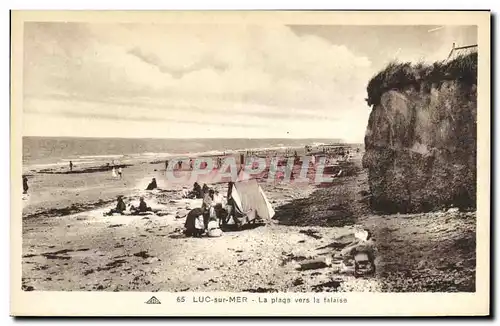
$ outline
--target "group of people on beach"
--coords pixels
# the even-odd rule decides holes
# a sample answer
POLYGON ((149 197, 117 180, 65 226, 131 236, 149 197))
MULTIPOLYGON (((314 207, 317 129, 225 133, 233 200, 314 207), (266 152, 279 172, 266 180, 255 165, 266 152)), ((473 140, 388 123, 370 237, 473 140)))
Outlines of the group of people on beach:
MULTIPOLYGON (((192 209, 186 216, 185 227, 185 234, 188 236, 200 237, 205 233, 210 237, 217 237, 222 235, 222 227, 226 227, 232 217, 237 230, 241 225, 235 215, 236 211, 235 204, 232 194, 233 182, 229 182, 228 189, 227 199, 224 198, 217 189, 209 188, 207 184, 199 185, 196 181, 191 191, 183 196, 187 198, 198 198, 203 199, 201 207, 192 209)), ((117 196, 116 206, 103 215, 110 216, 117 214, 124 215, 140 215, 145 213, 152 212, 152 210, 145 201, 144 197, 140 197, 138 208, 131 204, 127 205, 124 200, 124 196, 117 196)), ((154 177, 146 190, 156 189, 156 181, 154 177)))
MULTIPOLYGON (((215 162, 215 168, 221 168, 224 160, 222 157, 216 157, 215 162)), ((195 160, 192 158, 190 158, 188 163, 189 165, 189 169, 193 171, 195 160)), ((183 164, 182 160, 178 160, 175 166, 178 170, 182 170, 183 166, 183 164)), ((169 170, 168 169, 170 162, 171 161, 167 160, 165 162, 165 170, 169 170)), ((200 168, 204 169, 204 168, 208 167, 206 162, 202 162, 200 168)))
MULTIPOLYGON (((151 206, 150 208, 145 201, 144 197, 140 197, 138 208, 131 204, 129 206, 129 210, 131 215, 139 215, 142 213, 152 212, 151 206)), ((111 216, 115 214, 125 215, 127 210, 127 206, 124 201, 123 196, 118 196, 117 199, 117 203, 115 207, 116 208, 113 208, 108 212, 103 215, 107 216, 111 216)))
MULTIPOLYGON (((153 210, 149 207, 145 201, 144 197, 140 197, 138 207, 134 207, 131 203, 130 206, 130 215, 138 215, 144 213, 150 212, 153 210)), ((121 195, 117 197, 117 203, 115 207, 108 212, 103 215, 110 216, 114 214, 118 214, 122 215, 126 214, 127 206, 124 201, 121 195)), ((152 178, 152 181, 148 185, 146 190, 153 190, 158 188, 156 178, 152 178)))
POLYGON ((198 182, 195 182, 192 190, 188 192, 187 189, 183 195, 183 197, 193 199, 200 199, 204 197, 204 194, 208 192, 208 187, 205 183, 202 188, 198 182))
POLYGON ((229 182, 228 187, 228 192, 225 200, 217 189, 210 188, 205 184, 201 188, 196 181, 190 194, 204 199, 200 208, 195 208, 188 213, 185 224, 185 234, 188 236, 201 237, 204 233, 211 237, 217 237, 222 235, 222 229, 226 229, 232 217, 234 226, 237 230, 241 227, 240 222, 236 216, 236 210, 234 198, 232 196, 233 182, 229 182))

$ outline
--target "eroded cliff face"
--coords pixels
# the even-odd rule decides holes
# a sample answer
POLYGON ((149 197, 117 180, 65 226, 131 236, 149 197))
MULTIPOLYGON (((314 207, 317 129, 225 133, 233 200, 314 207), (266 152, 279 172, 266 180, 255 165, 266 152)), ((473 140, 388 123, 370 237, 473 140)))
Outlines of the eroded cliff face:
POLYGON ((476 202, 476 128, 477 106, 476 85, 454 80, 444 82, 426 89, 417 89, 413 86, 400 90, 391 90, 383 92, 378 103, 374 105, 368 123, 365 139, 365 154, 363 158, 363 166, 368 169, 369 183, 372 195, 372 209, 388 213, 401 212, 420 212, 434 210, 452 206, 464 208, 475 208, 476 202))

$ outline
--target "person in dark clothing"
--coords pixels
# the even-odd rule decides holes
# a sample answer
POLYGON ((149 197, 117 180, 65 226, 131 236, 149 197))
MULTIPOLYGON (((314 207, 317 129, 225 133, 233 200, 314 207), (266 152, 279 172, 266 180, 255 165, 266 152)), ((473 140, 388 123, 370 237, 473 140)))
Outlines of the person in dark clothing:
POLYGON ((182 161, 179 161, 178 164, 178 169, 181 170, 182 168, 182 161))
POLYGON ((190 199, 197 198, 203 198, 202 193, 202 189, 200 185, 196 182, 195 182, 191 191, 187 194, 187 198, 192 198, 190 199))
POLYGON ((119 196, 117 200, 117 204, 115 208, 110 210, 106 215, 111 215, 115 213, 123 214, 126 210, 126 205, 123 200, 123 196, 119 196))
POLYGON ((192 192, 195 198, 203 198, 202 189, 200 185, 196 182, 195 182, 193 186, 193 188, 192 192))
POLYGON ((232 191, 234 184, 234 182, 230 181, 228 184, 228 186, 227 197, 225 198, 230 199, 231 197, 232 191))
POLYGON ((201 198, 204 198, 205 194, 207 194, 209 192, 209 188, 205 183, 202 188, 202 194, 201 198))
POLYGON ((145 213, 151 211, 152 211, 151 207, 148 207, 143 197, 142 198, 141 196, 140 201, 138 208, 135 208, 133 205, 131 208, 131 212, 134 214, 145 213))
POLYGON ((28 180, 26 176, 23 176, 23 194, 27 194, 29 188, 28 184, 28 180))
POLYGON ((69 166, 71 172, 73 169, 73 164, 71 160, 69 163, 69 166))
POLYGON ((139 208, 139 212, 144 212, 151 211, 151 208, 147 206, 146 202, 145 202, 143 197, 141 197, 140 200, 139 208))
POLYGON ((117 201, 117 205, 115 209, 117 212, 122 213, 126 210, 126 206, 123 200, 123 197, 121 196, 119 196, 117 201))
POLYGON ((167 159, 165 162, 165 170, 168 170, 169 161, 167 159))
POLYGON ((157 185, 156 180, 154 177, 147 187, 146 190, 150 190, 157 189, 157 185))
POLYGON ((200 223, 201 217, 203 214, 203 212, 201 208, 193 208, 188 214, 186 218, 185 225, 184 223, 185 230, 184 232, 186 236, 190 237, 191 236, 200 237, 203 235, 204 231, 203 223, 200 223))

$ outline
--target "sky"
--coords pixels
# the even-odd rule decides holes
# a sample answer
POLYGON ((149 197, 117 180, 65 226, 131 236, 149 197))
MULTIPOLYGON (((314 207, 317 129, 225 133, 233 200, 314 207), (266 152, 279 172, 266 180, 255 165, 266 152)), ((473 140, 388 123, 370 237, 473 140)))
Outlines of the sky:
POLYGON ((339 138, 351 142, 362 142, 371 108, 365 103, 367 82, 390 61, 432 61, 446 59, 454 41, 458 45, 477 44, 477 29, 473 26, 400 26, 270 25, 201 25, 147 24, 45 23, 29 22, 24 25, 23 98, 23 136, 176 138, 339 138))

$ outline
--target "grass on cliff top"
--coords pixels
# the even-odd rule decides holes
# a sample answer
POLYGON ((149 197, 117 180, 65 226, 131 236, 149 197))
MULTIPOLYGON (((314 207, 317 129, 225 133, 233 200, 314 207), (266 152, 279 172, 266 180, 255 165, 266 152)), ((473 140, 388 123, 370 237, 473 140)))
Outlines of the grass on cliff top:
POLYGON ((390 63, 387 67, 372 78, 369 82, 367 88, 368 97, 367 100, 369 106, 378 105, 382 94, 390 90, 401 90, 413 87, 418 91, 422 89, 430 91, 431 87, 439 87, 443 82, 454 80, 469 86, 477 84, 477 53, 468 53, 470 54, 461 55, 450 61, 441 61, 430 64, 419 63, 415 64, 408 62, 403 63, 395 62, 390 63))

